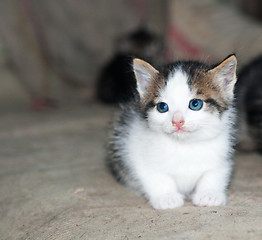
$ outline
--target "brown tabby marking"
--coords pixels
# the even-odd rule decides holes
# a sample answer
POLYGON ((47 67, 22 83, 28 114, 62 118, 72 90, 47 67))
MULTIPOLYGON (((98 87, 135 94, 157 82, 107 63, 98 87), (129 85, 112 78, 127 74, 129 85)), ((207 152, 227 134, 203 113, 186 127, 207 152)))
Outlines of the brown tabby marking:
MULTIPOLYGON (((139 66, 146 72, 151 76, 151 78, 148 84, 147 89, 147 94, 141 98, 141 109, 144 114, 146 114, 147 110, 155 105, 154 99, 156 98, 160 89, 164 88, 165 83, 165 79, 164 78, 156 69, 146 62, 140 59, 137 59, 137 58, 132 61, 134 61, 134 65, 139 66)), ((136 70, 135 73, 136 75, 136 70)))
POLYGON ((155 74, 151 80, 148 86, 148 92, 147 94, 143 100, 141 104, 142 111, 146 112, 148 109, 149 108, 155 106, 156 102, 154 101, 158 96, 159 91, 164 88, 165 84, 165 81, 163 77, 158 73, 159 74, 155 74))
POLYGON ((196 74, 193 77, 191 81, 192 83, 192 89, 195 93, 196 94, 196 98, 198 98, 206 102, 208 106, 207 110, 213 113, 216 108, 220 113, 221 113, 228 109, 228 102, 223 98, 223 94, 221 94, 221 90, 220 86, 217 85, 214 80, 215 76, 214 77, 215 74, 211 71, 198 70, 196 74))

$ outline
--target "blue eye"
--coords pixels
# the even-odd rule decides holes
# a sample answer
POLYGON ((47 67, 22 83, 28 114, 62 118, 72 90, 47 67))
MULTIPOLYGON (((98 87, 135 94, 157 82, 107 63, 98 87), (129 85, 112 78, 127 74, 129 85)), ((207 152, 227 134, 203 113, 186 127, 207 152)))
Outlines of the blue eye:
POLYGON ((189 103, 189 107, 191 110, 196 111, 200 110, 203 106, 203 101, 199 99, 192 99, 189 103))
POLYGON ((168 111, 169 109, 167 104, 163 102, 161 102, 157 104, 157 109, 160 113, 164 113, 168 111))

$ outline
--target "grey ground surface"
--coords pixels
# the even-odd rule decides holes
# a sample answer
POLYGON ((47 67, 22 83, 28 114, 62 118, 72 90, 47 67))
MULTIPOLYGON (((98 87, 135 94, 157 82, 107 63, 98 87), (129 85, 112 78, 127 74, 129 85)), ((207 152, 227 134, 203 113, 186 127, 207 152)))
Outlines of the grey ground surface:
POLYGON ((158 211, 152 209, 143 197, 137 195, 115 182, 103 164, 106 129, 114 109, 97 104, 90 104, 89 106, 71 107, 41 112, 33 112, 29 110, 12 111, 3 115, 0 120, 0 240, 29 239, 253 239, 262 239, 262 156, 255 154, 238 154, 235 159, 236 168, 229 194, 229 204, 224 207, 215 207, 205 208, 195 207, 189 202, 183 207, 174 210, 158 211))

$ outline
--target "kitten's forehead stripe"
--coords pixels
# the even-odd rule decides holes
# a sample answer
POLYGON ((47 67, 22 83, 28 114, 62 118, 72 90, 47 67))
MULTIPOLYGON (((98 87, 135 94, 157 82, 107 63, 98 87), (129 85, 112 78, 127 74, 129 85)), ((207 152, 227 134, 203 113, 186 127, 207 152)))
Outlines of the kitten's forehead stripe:
POLYGON ((165 91, 168 96, 173 96, 171 97, 177 100, 175 101, 180 101, 178 100, 183 99, 187 96, 190 95, 190 88, 188 85, 188 74, 186 73, 179 67, 179 68, 174 69, 174 71, 169 75, 167 83, 167 87, 165 91))

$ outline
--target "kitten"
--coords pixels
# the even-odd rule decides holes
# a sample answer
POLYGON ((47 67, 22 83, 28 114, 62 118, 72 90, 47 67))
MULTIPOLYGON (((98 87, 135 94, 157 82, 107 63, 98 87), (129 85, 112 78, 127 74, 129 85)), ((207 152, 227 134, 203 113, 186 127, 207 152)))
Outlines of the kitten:
POLYGON ((113 126, 113 130, 109 144, 107 164, 117 179, 124 184, 146 197, 153 208, 158 209, 166 209, 178 207, 184 205, 184 200, 189 199, 197 206, 217 206, 226 204, 226 192, 232 171, 233 133, 234 110, 233 105, 233 91, 236 80, 236 70, 237 60, 233 54, 217 65, 213 67, 197 62, 178 62, 165 66, 159 72, 148 63, 139 59, 133 59, 133 67, 137 85, 136 98, 128 104, 122 106, 122 110, 113 126))
POLYGON ((239 150, 252 151, 256 150, 262 153, 262 56, 255 59, 242 70, 239 75, 238 82, 236 86, 237 106, 239 114, 239 133, 238 139, 239 143, 238 146, 239 150))

